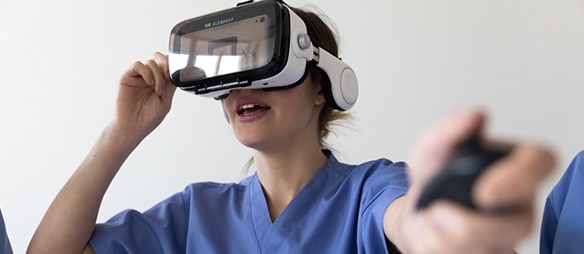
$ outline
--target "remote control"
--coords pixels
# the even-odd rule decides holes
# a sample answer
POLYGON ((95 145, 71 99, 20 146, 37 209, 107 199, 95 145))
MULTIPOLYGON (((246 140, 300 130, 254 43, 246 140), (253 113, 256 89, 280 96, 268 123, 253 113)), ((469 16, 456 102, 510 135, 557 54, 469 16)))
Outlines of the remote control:
POLYGON ((434 201, 438 199, 444 199, 457 202, 469 208, 477 210, 477 207, 473 201, 472 196, 472 188, 475 181, 491 163, 503 157, 508 154, 509 149, 486 147, 479 144, 478 138, 474 137, 461 143, 458 148, 458 153, 453 160, 426 185, 421 194, 417 204, 417 209, 422 209, 427 207, 434 201))

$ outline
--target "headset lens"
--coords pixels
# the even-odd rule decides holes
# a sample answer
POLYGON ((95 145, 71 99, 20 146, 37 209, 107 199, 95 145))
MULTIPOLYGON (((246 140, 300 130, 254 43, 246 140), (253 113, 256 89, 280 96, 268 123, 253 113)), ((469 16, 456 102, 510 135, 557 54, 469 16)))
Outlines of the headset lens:
POLYGON ((272 6, 272 9, 268 8, 246 10, 237 8, 189 20, 179 24, 173 29, 170 40, 169 61, 169 68, 173 81, 180 86, 192 86, 202 79, 211 80, 215 77, 221 78, 221 83, 228 83, 245 76, 245 72, 268 66, 277 53, 276 39, 279 33, 276 21, 276 13, 272 6))

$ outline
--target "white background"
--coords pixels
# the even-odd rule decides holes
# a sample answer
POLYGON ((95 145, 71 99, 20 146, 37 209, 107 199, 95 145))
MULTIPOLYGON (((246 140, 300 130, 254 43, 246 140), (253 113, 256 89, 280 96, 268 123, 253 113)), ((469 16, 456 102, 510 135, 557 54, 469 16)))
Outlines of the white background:
MULTIPOLYGON (((556 149, 559 160, 558 171, 541 187, 538 208, 540 214, 545 197, 573 156, 584 147, 584 2, 580 0, 496 0, 480 1, 458 0, 401 0, 377 1, 289 0, 292 6, 317 5, 337 24, 341 40, 341 57, 356 70, 360 83, 360 98, 352 111, 354 119, 347 128, 341 128, 330 141, 343 162, 354 163, 384 157, 397 161, 406 160, 410 146, 422 129, 445 113, 461 108, 482 107, 489 113, 488 134, 496 137, 543 142, 556 149)), ((169 31, 178 21, 236 5, 234 0, 190 1, 171 0, 155 1, 0 0, 0 203, 15 253, 22 253, 50 202, 87 153, 102 129, 112 117, 119 77, 135 60, 146 61, 154 51, 166 52, 169 31)), ((124 165, 105 197, 99 217, 101 221, 126 208, 145 209, 195 181, 237 181, 245 175, 241 169, 252 153, 237 142, 220 112, 216 101, 177 91, 173 109, 163 124, 143 142, 124 165)), ((538 253, 539 213, 533 235, 518 247, 519 253, 538 253)))

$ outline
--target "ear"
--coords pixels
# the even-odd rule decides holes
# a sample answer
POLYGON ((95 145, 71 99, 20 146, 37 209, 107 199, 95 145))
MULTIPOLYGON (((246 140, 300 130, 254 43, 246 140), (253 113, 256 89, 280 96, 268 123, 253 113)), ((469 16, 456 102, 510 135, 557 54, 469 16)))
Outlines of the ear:
POLYGON ((315 105, 319 106, 325 104, 326 102, 325 94, 320 84, 314 86, 316 87, 315 89, 316 93, 314 99, 314 101, 315 105))

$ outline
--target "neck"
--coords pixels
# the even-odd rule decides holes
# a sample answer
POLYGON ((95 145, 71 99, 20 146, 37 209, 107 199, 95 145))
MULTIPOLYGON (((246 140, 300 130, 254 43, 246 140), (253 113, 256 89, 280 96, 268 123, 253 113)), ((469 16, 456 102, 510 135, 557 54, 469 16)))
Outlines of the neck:
POLYGON ((294 146, 287 146, 283 151, 267 153, 256 151, 254 154, 254 159, 257 169, 259 179, 262 185, 272 220, 273 222, 291 201, 319 170, 325 164, 327 159, 320 149, 319 145, 315 146, 308 146, 314 149, 306 149, 306 146, 298 146, 298 149, 294 149, 294 146))

